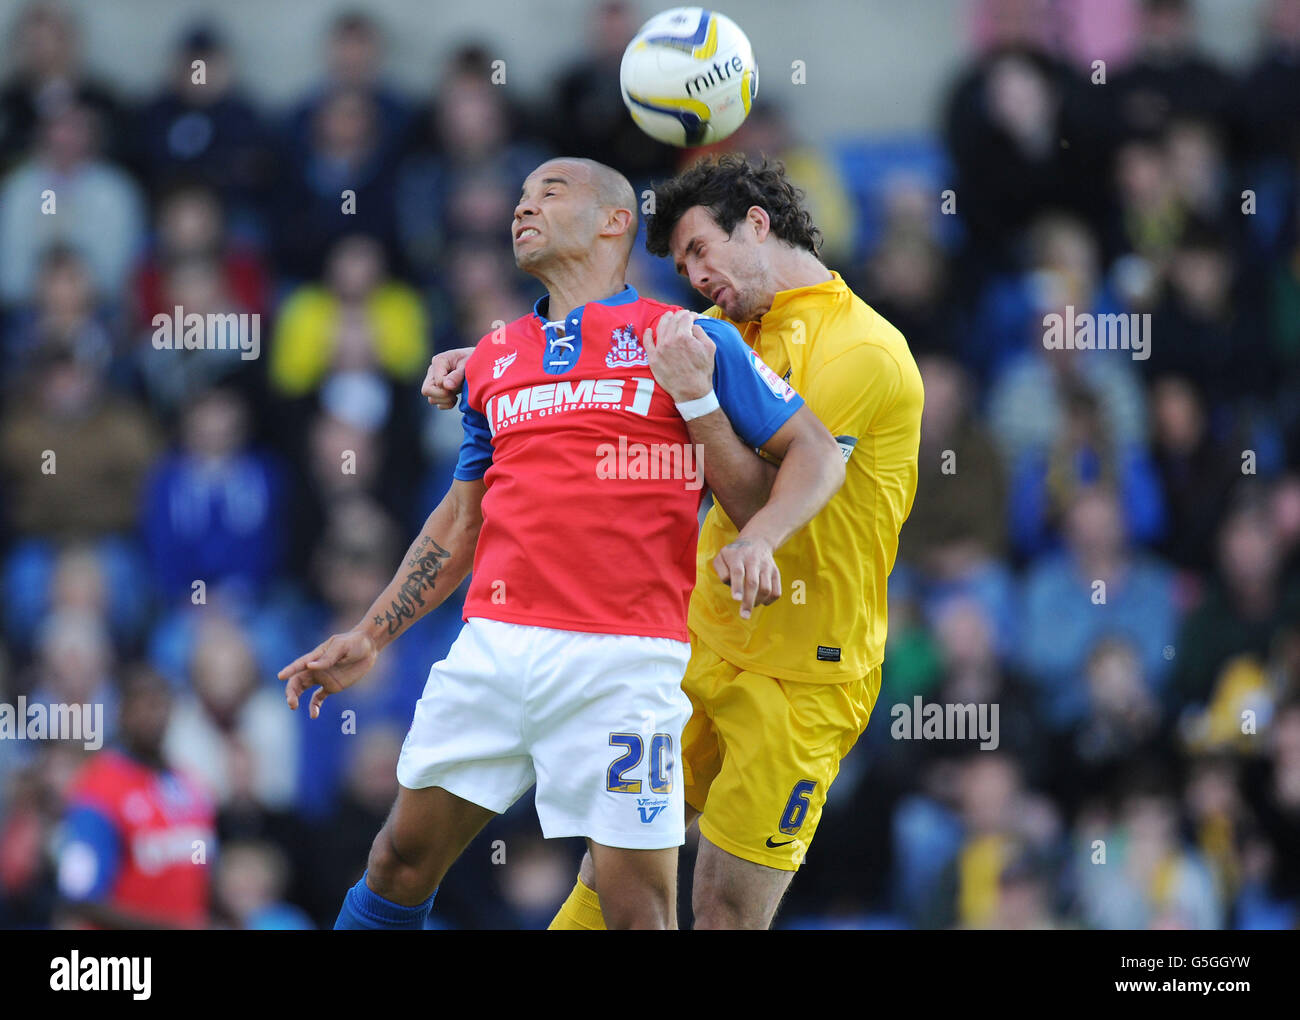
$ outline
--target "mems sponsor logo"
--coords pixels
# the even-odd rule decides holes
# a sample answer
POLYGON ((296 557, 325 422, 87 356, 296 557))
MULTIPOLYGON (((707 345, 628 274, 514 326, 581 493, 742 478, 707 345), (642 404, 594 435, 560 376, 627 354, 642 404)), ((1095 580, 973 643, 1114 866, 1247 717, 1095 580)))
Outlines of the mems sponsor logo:
POLYGON ((583 379, 533 385, 493 396, 485 403, 485 412, 493 436, 502 428, 537 417, 579 410, 601 410, 624 411, 644 416, 648 414, 656 383, 652 378, 629 379, 583 379))

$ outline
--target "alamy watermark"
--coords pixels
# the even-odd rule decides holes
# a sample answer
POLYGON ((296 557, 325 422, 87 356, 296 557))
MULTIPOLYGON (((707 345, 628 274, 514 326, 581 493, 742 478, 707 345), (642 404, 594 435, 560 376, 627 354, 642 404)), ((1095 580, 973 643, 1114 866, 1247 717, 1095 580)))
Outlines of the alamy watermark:
POLYGON ((103 724, 104 707, 102 703, 81 703, 73 704, 36 702, 29 704, 25 696, 19 695, 16 706, 0 702, 0 740, 57 740, 80 741, 87 751, 98 750, 103 744, 104 731, 103 724))
POLYGON ((1086 312, 1076 313, 1073 305, 1066 305, 1064 315, 1054 312, 1043 316, 1043 346, 1049 350, 1129 350, 1133 360, 1146 360, 1150 357, 1151 313, 1116 313, 1097 314, 1086 312))
POLYGON ((680 443, 651 443, 629 442, 627 436, 620 435, 617 443, 601 443, 596 448, 596 476, 601 479, 665 479, 682 480, 687 491, 699 491, 705 483, 703 464, 704 449, 702 444, 680 443))
POLYGON ((194 350, 239 351, 242 360, 255 360, 260 356, 261 338, 261 315, 257 313, 186 313, 182 306, 175 306, 173 313, 159 312, 150 320, 153 327, 152 346, 159 350, 194 350))
POLYGON ((913 697, 912 704, 899 703, 892 706, 890 713, 893 720, 890 730, 891 737, 896 740, 942 740, 959 741, 980 739, 980 750, 996 750, 1000 743, 999 722, 999 707, 998 703, 962 704, 924 703, 920 695, 913 697))

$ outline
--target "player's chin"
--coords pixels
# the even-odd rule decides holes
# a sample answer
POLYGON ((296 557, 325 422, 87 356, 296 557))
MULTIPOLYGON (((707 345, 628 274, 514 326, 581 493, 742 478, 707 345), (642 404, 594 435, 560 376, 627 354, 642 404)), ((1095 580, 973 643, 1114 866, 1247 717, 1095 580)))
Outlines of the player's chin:
POLYGON ((746 299, 735 291, 729 288, 719 306, 726 317, 734 322, 744 322, 756 319, 753 302, 746 299))
POLYGON ((546 260, 546 250, 542 247, 516 246, 514 254, 517 267, 523 270, 545 264, 546 260))

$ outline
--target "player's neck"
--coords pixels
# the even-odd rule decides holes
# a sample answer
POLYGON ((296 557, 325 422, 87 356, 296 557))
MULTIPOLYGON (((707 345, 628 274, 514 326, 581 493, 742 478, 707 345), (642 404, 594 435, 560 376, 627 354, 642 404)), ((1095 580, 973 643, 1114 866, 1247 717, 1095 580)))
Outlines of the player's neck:
POLYGON ((770 266, 775 292, 779 292, 813 286, 827 282, 832 279, 831 271, 813 254, 804 249, 784 247, 776 252, 770 266))
POLYGON ((625 267, 621 266, 604 270, 588 265, 570 267, 561 266, 544 276, 539 274, 538 279, 546 286, 549 297, 546 316, 551 320, 565 319, 575 309, 590 302, 606 299, 622 291, 625 285, 625 267))

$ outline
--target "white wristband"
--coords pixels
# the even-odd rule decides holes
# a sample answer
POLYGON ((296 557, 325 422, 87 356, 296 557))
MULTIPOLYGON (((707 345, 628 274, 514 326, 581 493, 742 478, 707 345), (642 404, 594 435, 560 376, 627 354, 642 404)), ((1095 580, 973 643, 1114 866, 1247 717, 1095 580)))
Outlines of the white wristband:
POLYGON ((675 405, 684 421, 689 421, 708 414, 720 408, 720 404, 715 392, 712 388, 706 396, 689 401, 679 403, 675 405))

